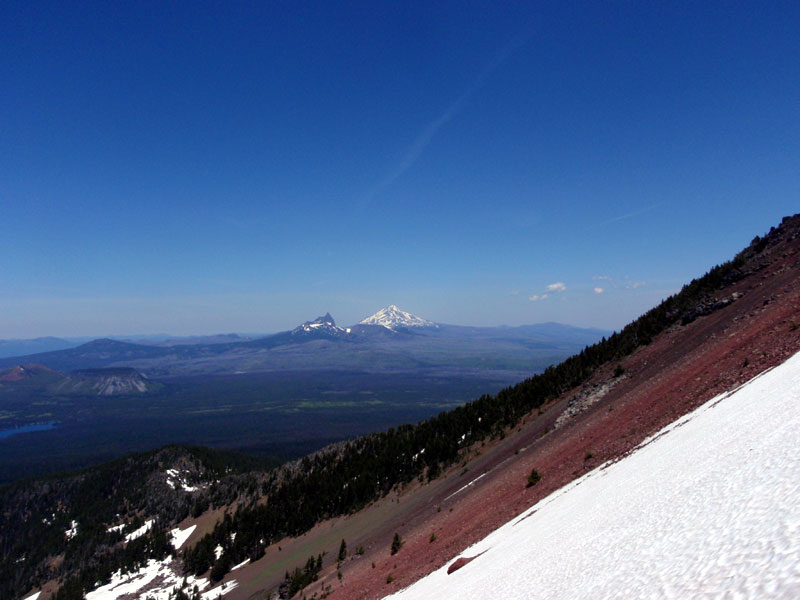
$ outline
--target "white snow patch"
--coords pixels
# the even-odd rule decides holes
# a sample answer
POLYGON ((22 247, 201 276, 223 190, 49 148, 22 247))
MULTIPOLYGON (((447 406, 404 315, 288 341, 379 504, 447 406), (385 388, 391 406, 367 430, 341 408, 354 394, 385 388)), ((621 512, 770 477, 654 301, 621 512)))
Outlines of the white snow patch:
POLYGON ((183 576, 180 571, 180 562, 170 557, 161 561, 151 560, 143 567, 135 572, 125 573, 118 571, 113 574, 109 583, 105 584, 86 594, 86 600, 115 600, 125 597, 145 598, 149 600, 169 600, 170 596, 180 589, 185 579, 186 586, 182 589, 191 590, 196 584, 204 600, 212 600, 233 590, 239 585, 234 579, 208 591, 203 591, 211 585, 208 579, 183 576))
POLYGON ((459 493, 472 485, 480 479, 486 475, 486 473, 483 473, 459 489, 455 492, 446 497, 444 500, 445 501, 459 493))
POLYGON ((107 528, 107 532, 121 531, 127 525, 123 523, 123 524, 118 525, 107 528))
POLYGON ((125 541, 129 542, 136 539, 140 537, 146 533, 153 527, 154 519, 150 519, 145 522, 142 526, 130 533, 125 536, 125 541))
POLYGON ((197 525, 192 525, 184 530, 178 528, 172 529, 170 533, 172 537, 171 542, 174 548, 177 550, 181 547, 196 529, 197 525))
POLYGON ((231 568, 231 572, 245 566, 246 565, 251 561, 248 557, 247 559, 231 568))
POLYGON ((166 561, 158 561, 150 559, 147 564, 139 570, 128 574, 124 574, 120 571, 115 572, 112 576, 110 582, 86 594, 86 600, 113 600, 125 594, 133 594, 152 582, 167 566, 166 561))
POLYGON ((224 595, 234 590, 238 586, 238 582, 235 580, 231 580, 231 581, 223 583, 220 587, 210 590, 201 594, 202 600, 215 600, 219 597, 224 595))
POLYGON ((214 550, 215 556, 218 561, 222 555, 224 551, 223 547, 221 545, 217 545, 214 550))
POLYGON ((39 596, 41 595, 41 591, 39 591, 25 598, 24 600, 38 600, 39 596))
POLYGON ((614 464, 605 464, 547 497, 461 554, 475 559, 448 577, 447 565, 391 597, 404 600, 437 598, 462 599, 494 597, 516 599, 533 597, 568 598, 688 598, 743 597, 800 598, 800 352, 778 367, 730 393, 718 396, 644 442, 634 453, 614 464))
POLYGON ((186 481, 185 474, 181 474, 177 469, 167 469, 166 472, 167 477, 165 483, 173 489, 180 488, 187 492, 193 492, 205 486, 195 486, 191 485, 186 481))
POLYGON ((73 538, 77 535, 78 529, 78 522, 74 520, 71 521, 70 529, 66 530, 65 533, 66 538, 69 540, 73 538))

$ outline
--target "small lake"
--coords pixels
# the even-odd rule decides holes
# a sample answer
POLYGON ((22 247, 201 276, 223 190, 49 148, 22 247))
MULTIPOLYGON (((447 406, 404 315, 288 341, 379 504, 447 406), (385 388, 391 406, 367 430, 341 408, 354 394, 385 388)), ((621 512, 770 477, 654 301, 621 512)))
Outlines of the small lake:
POLYGON ((4 439, 16 434, 31 432, 42 431, 53 429, 57 424, 56 420, 51 422, 27 425, 20 427, 9 429, 0 430, 0 439, 4 439))

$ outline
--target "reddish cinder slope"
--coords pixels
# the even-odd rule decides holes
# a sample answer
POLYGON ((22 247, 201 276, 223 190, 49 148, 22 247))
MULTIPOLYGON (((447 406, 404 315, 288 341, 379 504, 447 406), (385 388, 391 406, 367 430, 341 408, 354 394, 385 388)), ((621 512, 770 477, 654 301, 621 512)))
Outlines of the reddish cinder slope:
POLYGON ((51 375, 56 373, 56 372, 42 365, 34 364, 28 364, 15 366, 0 373, 0 381, 14 382, 23 380, 30 379, 44 375, 51 375))
MULTIPOLYGON (((343 599, 378 598, 404 587, 461 555, 463 550, 542 498, 605 461, 620 458, 648 436, 719 393, 731 389, 800 351, 800 216, 785 219, 760 253, 752 252, 744 268, 745 277, 718 293, 713 300, 734 299, 731 303, 685 325, 678 325, 622 361, 623 375, 615 373, 617 364, 605 365, 588 382, 526 418, 524 424, 506 433, 505 438, 473 447, 468 459, 431 484, 410 486, 352 516, 323 523, 300 539, 281 542, 297 557, 328 550, 321 580, 304 590, 304 595, 343 599), (334 556, 340 539, 346 538, 350 554, 337 570, 334 556), (394 532, 401 534, 404 544, 396 555, 389 554, 394 532), (536 486, 526 487, 526 477, 534 467, 543 477, 536 486), (569 406, 574 416, 558 418, 569 406), (364 547, 364 555, 354 554, 359 545, 364 547), (588 398, 595 401, 580 410, 588 398)), ((277 556, 271 547, 263 559, 229 576, 241 585, 225 598, 264 598, 278 580, 272 565, 277 556)))

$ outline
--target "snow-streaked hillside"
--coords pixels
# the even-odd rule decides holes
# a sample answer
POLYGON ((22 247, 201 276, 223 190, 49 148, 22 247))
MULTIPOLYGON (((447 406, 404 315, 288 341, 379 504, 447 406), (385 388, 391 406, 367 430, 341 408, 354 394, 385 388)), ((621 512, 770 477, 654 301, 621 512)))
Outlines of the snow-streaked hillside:
MULTIPOLYGON (((130 572, 118 571, 112 574, 110 580, 100 585, 85 595, 86 600, 118 600, 136 598, 151 600, 171 600, 180 589, 190 594, 195 586, 200 593, 201 600, 215 600, 234 590, 238 585, 235 579, 212 588, 209 579, 182 574, 181 565, 175 558, 168 556, 161 561, 152 559, 138 569, 130 572)), ((193 525, 184 530, 176 528, 171 531, 172 545, 178 551, 197 527, 193 525)), ((134 532, 126 537, 126 541, 140 537, 154 522, 149 520, 142 529, 134 532)), ((36 600, 34 597, 25 600, 36 600)))
POLYGON ((800 353, 732 392, 719 396, 657 433, 620 462, 602 466, 551 495, 461 554, 475 559, 448 576, 447 565, 391 597, 400 600, 440 598, 457 599, 492 598, 696 598, 701 597, 800 598, 800 390, 800 353))
POLYGON ((381 325, 390 329, 397 327, 436 327, 435 323, 401 310, 395 305, 391 305, 362 320, 359 324, 370 325, 381 325))

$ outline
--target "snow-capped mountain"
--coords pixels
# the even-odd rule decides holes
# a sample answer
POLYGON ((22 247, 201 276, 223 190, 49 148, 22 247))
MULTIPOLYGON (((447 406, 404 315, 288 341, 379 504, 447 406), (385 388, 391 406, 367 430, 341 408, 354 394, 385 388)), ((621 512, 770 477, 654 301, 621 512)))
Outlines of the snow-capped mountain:
POLYGON ((360 321, 360 324, 371 325, 381 325, 390 329, 398 327, 438 327, 435 323, 401 310, 395 305, 391 305, 360 321))
POLYGON ((337 337, 349 334, 351 329, 338 327, 329 312, 322 316, 318 317, 312 321, 308 321, 297 327, 291 331, 291 335, 322 334, 328 337, 332 336, 337 337))

